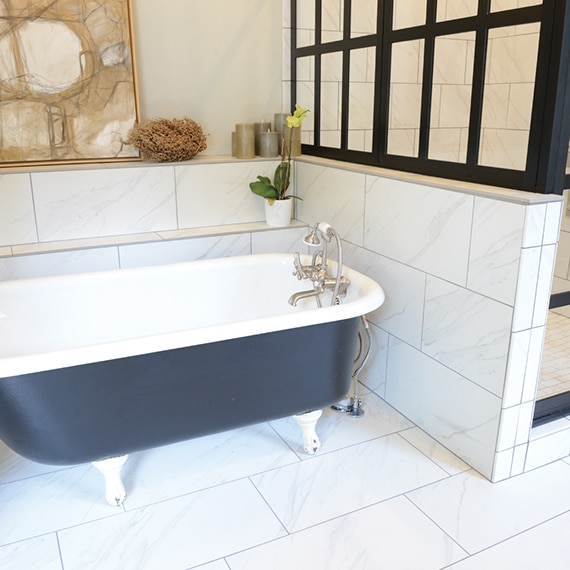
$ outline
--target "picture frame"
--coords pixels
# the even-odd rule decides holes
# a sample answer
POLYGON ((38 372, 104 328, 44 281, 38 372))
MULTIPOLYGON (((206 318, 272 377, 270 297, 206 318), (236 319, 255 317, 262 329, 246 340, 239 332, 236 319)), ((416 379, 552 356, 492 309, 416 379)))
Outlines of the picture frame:
POLYGON ((45 164, 67 164, 132 160, 140 159, 139 151, 128 143, 128 132, 139 119, 139 111, 134 50, 131 0, 92 0, 88 3, 65 0, 7 0, 0 8, 0 167, 45 164))

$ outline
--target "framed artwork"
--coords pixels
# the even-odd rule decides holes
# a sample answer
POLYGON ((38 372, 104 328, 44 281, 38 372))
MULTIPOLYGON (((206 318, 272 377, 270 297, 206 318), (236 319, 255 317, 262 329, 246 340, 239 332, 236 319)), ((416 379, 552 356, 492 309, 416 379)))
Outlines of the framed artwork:
POLYGON ((0 166, 130 160, 139 156, 138 150, 126 143, 128 133, 139 117, 134 60, 131 8, 130 0, 91 0, 87 2, 72 0, 0 0, 0 166))

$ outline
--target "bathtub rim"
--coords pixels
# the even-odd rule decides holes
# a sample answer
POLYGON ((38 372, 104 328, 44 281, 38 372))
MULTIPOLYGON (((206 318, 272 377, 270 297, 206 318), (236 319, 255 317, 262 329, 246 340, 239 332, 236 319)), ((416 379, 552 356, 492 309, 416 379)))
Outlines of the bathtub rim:
MULTIPOLYGON (((157 352, 289 329, 347 319, 367 314, 381 306, 385 299, 384 291, 376 281, 345 265, 342 273, 362 290, 362 296, 340 305, 317 308, 299 307, 290 313, 237 321, 228 323, 144 336, 52 351, 12 356, 0 357, 0 379, 47 370, 51 370, 157 352), (197 333, 199 329, 201 338, 196 339, 197 333)), ((44 283, 56 283, 61 280, 81 282, 86 279, 105 280, 128 275, 143 275, 156 271, 181 270, 186 266, 192 266, 194 270, 220 264, 237 267, 245 264, 270 262, 293 265, 293 253, 262 253, 149 266, 16 280, 0 283, 0 288, 21 287, 33 289, 44 283)), ((310 289, 312 285, 307 281, 299 281, 299 290, 310 289)), ((310 263, 311 256, 304 254, 300 256, 304 263, 310 263)))

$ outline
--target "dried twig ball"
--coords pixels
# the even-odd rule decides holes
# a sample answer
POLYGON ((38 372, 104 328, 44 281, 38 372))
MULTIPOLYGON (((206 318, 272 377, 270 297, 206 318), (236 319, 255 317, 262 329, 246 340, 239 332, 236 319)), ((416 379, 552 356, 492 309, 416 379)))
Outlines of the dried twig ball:
POLYGON ((207 148, 206 137, 199 124, 188 118, 167 120, 169 119, 158 118, 135 125, 129 133, 129 143, 138 148, 144 160, 155 160, 161 162, 171 162, 188 160, 207 148))

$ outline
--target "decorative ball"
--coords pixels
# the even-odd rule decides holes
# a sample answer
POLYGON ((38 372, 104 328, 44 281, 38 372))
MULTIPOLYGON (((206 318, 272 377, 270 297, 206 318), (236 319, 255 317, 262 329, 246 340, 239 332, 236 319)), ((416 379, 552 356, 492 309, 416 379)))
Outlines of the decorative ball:
POLYGON ((143 159, 164 162, 171 162, 188 160, 207 148, 206 137, 201 127, 194 121, 188 118, 176 119, 167 119, 159 118, 146 121, 135 125, 129 133, 129 143, 139 150, 143 159))

